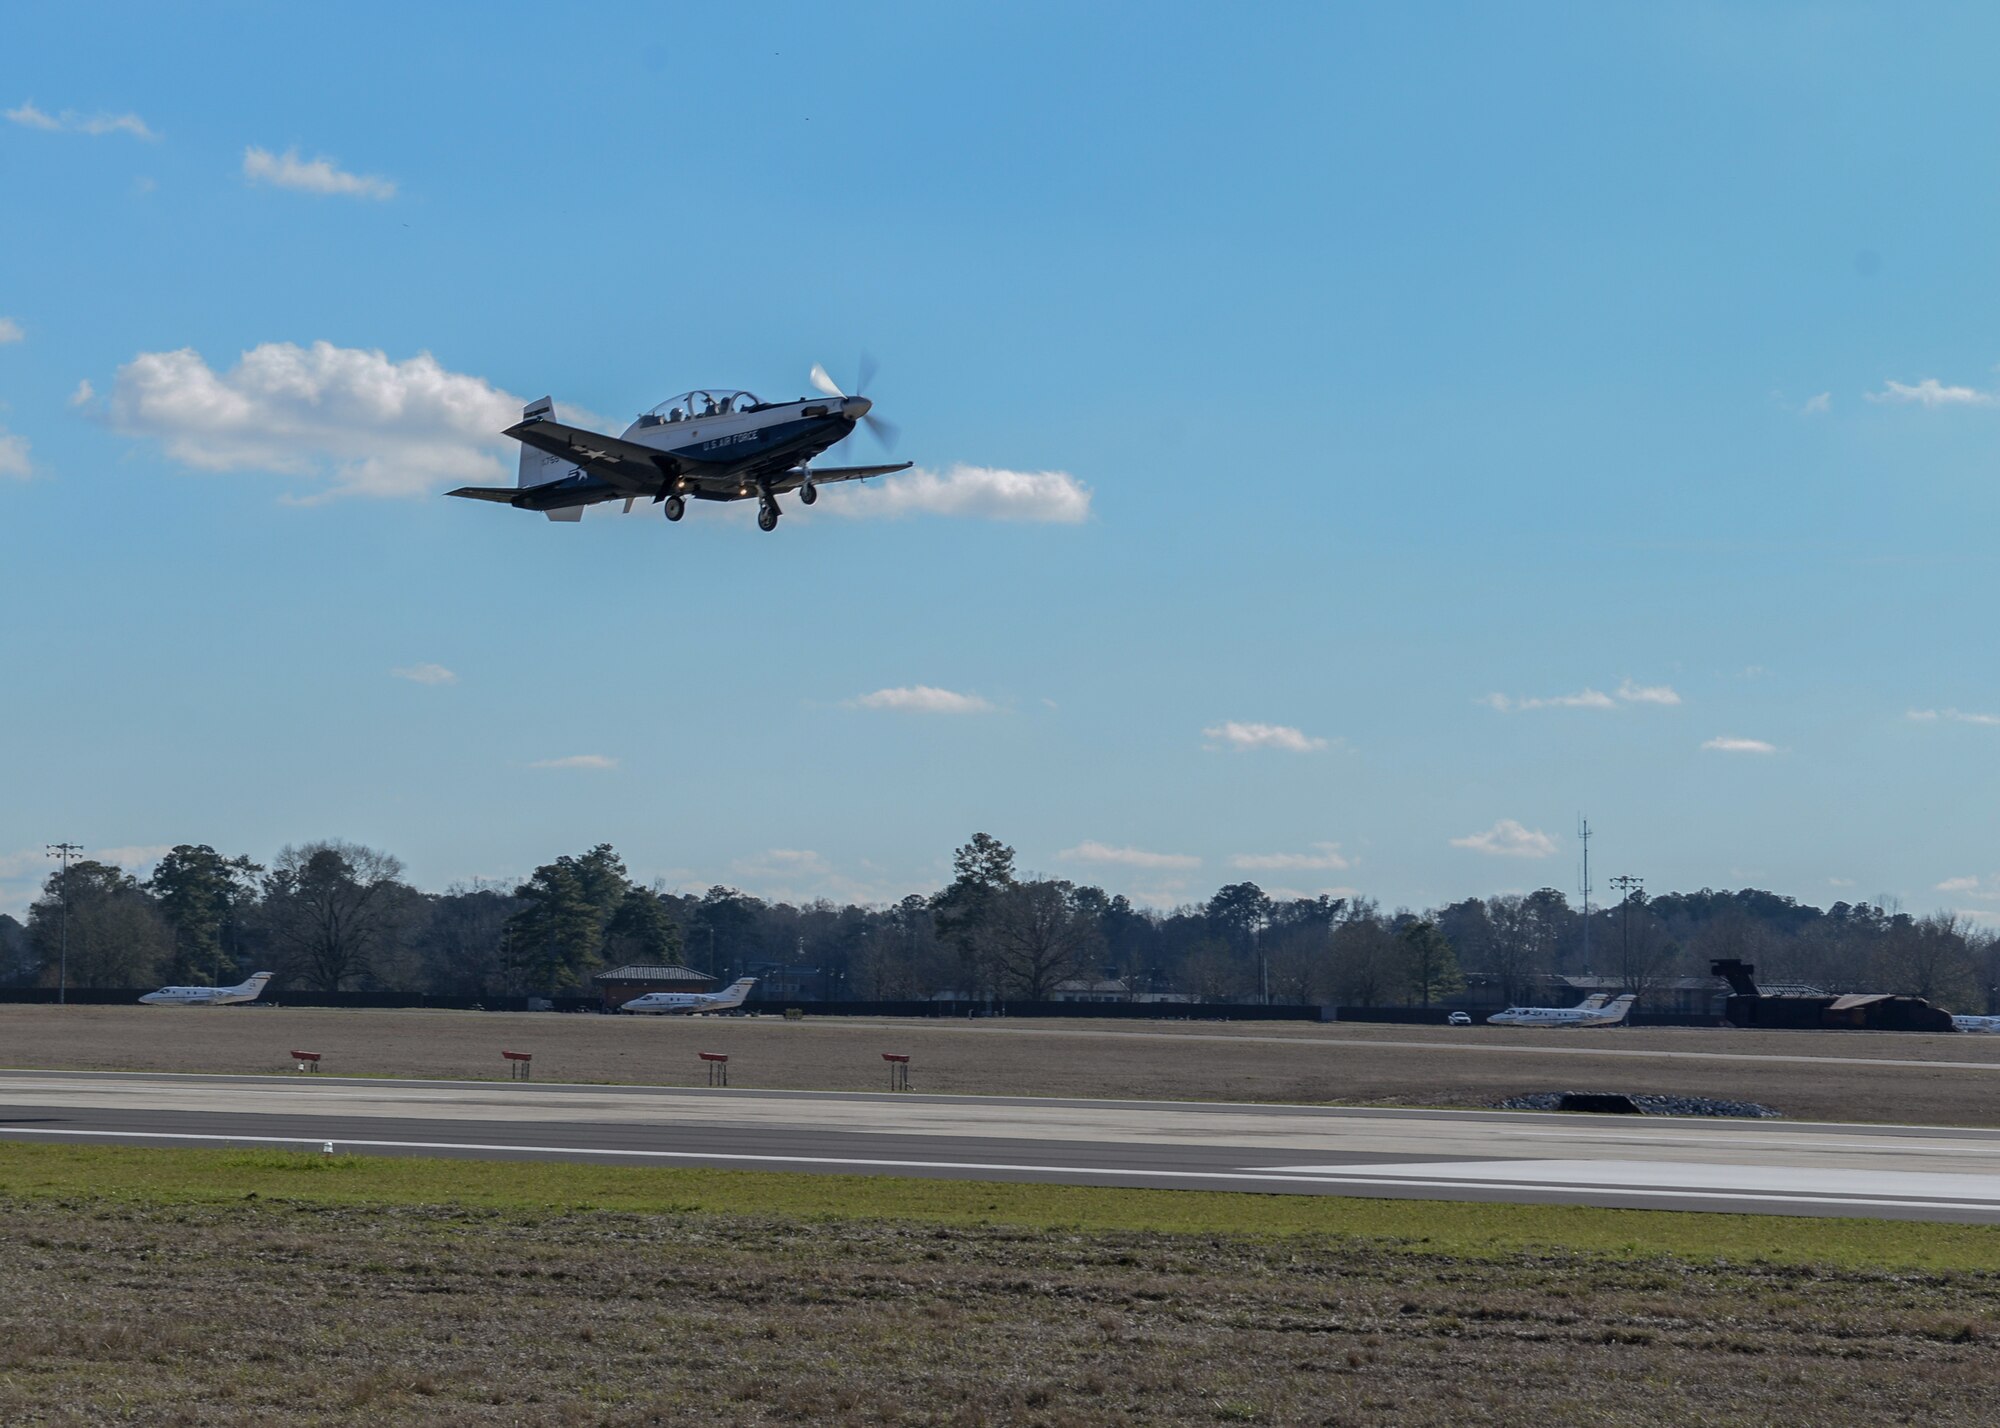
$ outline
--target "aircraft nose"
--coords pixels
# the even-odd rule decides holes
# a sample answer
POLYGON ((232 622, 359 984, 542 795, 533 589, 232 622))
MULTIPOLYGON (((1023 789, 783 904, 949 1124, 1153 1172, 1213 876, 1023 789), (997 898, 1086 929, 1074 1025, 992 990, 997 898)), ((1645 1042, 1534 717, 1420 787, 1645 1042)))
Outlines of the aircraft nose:
POLYGON ((857 421, 866 416, 872 408, 872 400, 859 396, 851 396, 843 399, 841 409, 844 416, 857 421))

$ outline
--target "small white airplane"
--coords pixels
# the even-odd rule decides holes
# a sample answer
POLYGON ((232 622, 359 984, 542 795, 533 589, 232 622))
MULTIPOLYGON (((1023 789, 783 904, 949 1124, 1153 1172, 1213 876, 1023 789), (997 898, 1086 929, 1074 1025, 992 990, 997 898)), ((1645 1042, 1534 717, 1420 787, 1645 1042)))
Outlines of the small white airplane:
POLYGON ((251 1002, 257 999, 274 974, 270 972, 258 972, 242 983, 231 987, 193 986, 169 986, 138 998, 141 1004, 188 1006, 219 1006, 251 1002))
POLYGON ((1954 1031, 1960 1032, 2000 1034, 2000 1016, 1962 1015, 1954 1014, 1951 1019, 1954 1031))
POLYGON ((625 1002, 621 1010, 643 1013, 700 1013, 730 1010, 742 1005, 757 978, 742 978, 718 993, 690 993, 658 992, 646 994, 625 1002))
MULTIPOLYGON (((627 514, 640 499, 662 504, 668 521, 680 521, 688 498, 712 501, 759 500, 759 528, 773 531, 780 517, 777 495, 795 490, 807 506, 816 502, 818 485, 885 475, 908 469, 914 463, 814 468, 808 463, 865 423, 884 445, 894 445, 895 428, 871 413, 873 402, 861 394, 847 395, 816 363, 810 379, 824 397, 771 404, 741 390, 693 391, 671 398, 639 416, 619 438, 556 422, 550 397, 527 405, 522 421, 504 432, 522 444, 516 487, 463 487, 447 494, 544 512, 550 520, 577 521, 587 505, 622 499, 627 514)), ((865 386, 873 366, 864 358, 859 386, 865 386)))
POLYGON ((1573 1008, 1514 1007, 1487 1017, 1488 1024, 1511 1026, 1559 1026, 1592 1027, 1620 1025, 1625 1021, 1636 999, 1635 994, 1624 994, 1608 1002, 1600 993, 1587 998, 1573 1008))

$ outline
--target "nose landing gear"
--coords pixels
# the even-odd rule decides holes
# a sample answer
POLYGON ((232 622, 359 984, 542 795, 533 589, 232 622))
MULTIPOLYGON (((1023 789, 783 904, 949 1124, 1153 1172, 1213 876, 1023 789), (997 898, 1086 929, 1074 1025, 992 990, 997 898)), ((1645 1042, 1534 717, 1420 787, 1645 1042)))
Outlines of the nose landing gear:
POLYGON ((760 531, 769 532, 775 529, 779 521, 780 511, 776 501, 769 498, 761 500, 757 521, 760 531))

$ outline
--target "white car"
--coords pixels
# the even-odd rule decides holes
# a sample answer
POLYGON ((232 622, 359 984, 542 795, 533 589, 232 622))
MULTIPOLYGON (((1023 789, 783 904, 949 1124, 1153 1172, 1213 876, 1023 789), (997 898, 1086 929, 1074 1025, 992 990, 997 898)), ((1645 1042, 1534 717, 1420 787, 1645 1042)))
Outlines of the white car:
POLYGON ((1468 1013, 1461 1011, 1454 1011, 1447 1017, 1447 1024, 1451 1026, 1472 1026, 1472 1018, 1468 1013))

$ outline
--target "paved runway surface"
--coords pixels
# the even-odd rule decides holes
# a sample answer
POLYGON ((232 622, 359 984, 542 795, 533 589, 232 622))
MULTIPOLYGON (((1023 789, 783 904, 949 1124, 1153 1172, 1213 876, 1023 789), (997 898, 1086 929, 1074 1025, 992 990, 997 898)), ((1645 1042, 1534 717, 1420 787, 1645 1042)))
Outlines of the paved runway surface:
POLYGON ((276 1145, 366 1153, 575 1160, 1158 1187, 2000 1222, 2000 1131, 1908 1127, 1443 1111, 496 1083, 58 1072, 0 1072, 0 1139, 167 1145, 276 1145))

